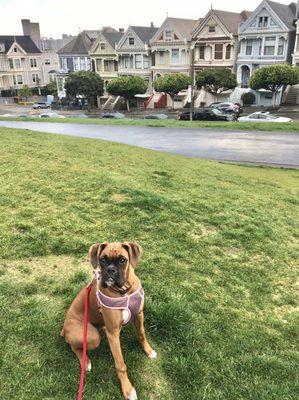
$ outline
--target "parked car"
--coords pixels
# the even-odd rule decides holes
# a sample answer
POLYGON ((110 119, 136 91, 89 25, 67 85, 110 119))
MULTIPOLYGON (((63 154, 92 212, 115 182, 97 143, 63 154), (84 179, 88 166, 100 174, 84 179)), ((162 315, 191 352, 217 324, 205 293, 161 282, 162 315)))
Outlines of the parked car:
MULTIPOLYGON (((193 120, 214 121, 233 121, 235 120, 235 116, 231 114, 226 114, 215 108, 207 107, 203 107, 205 108, 200 108, 193 112, 193 120)), ((178 118, 180 120, 189 120, 190 118, 190 112, 188 111, 189 112, 184 112, 179 115, 178 118)))
POLYGON ((239 123, 240 122, 278 122, 276 123, 284 122, 284 123, 288 122, 293 122, 292 118, 278 116, 269 112, 256 112, 246 116, 238 118, 239 123))
POLYGON ((0 115, 0 117, 10 118, 11 117, 17 117, 17 115, 9 114, 2 114, 4 115, 0 115))
POLYGON ((109 112, 102 114, 101 117, 102 118, 121 119, 125 118, 125 115, 121 113, 117 112, 109 112))
POLYGON ((152 119, 161 120, 166 119, 169 117, 165 114, 150 114, 148 115, 147 115, 143 118, 146 119, 152 119))
POLYGON ((47 103, 43 102, 37 102, 33 104, 33 109, 51 109, 51 105, 47 103))
POLYGON ((215 103, 211 103, 209 107, 216 108, 225 113, 229 113, 233 114, 234 113, 239 115, 239 114, 243 113, 243 108, 240 103, 226 102, 213 102, 215 103))
POLYGON ((39 115, 39 118, 66 118, 66 117, 57 113, 51 112, 47 112, 49 113, 43 113, 39 115))

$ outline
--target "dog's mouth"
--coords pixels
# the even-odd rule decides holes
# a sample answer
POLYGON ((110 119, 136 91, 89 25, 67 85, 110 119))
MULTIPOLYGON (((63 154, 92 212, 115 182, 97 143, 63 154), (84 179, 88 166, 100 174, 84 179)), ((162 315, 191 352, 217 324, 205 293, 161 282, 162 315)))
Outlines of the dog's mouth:
POLYGON ((111 278, 109 278, 105 281, 105 285, 108 287, 110 287, 114 285, 115 284, 115 280, 114 279, 110 277, 111 278))

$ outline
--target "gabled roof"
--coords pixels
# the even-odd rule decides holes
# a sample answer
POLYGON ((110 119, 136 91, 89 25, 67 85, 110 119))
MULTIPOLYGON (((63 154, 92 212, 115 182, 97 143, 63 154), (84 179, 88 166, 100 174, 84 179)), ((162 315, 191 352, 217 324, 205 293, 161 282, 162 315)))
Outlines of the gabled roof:
POLYGON ((84 31, 83 31, 58 51, 58 54, 88 54, 89 51, 92 45, 101 32, 100 30, 86 30, 84 31))
POLYGON ((294 21, 296 18, 296 3, 291 3, 288 5, 283 4, 267 0, 265 1, 268 3, 271 8, 286 26, 290 29, 295 29, 294 21))
POLYGON ((241 13, 229 12, 230 11, 215 10, 213 9, 212 11, 220 20, 230 33, 234 34, 235 36, 238 32, 238 28, 239 24, 245 21, 251 14, 251 12, 247 11, 242 11, 241 13))
POLYGON ((31 54, 41 53, 41 52, 30 37, 31 36, 0 36, 0 43, 3 43, 5 48, 5 53, 7 53, 15 41, 19 44, 20 47, 27 53, 33 53, 31 54))
POLYGON ((106 39, 108 43, 109 43, 112 48, 116 48, 115 47, 120 40, 124 34, 125 33, 119 32, 110 32, 102 31, 101 33, 106 39))
POLYGON ((191 38, 191 34, 193 31, 198 22, 198 20, 189 19, 175 18, 167 18, 167 19, 171 24, 175 32, 176 32, 188 40, 192 39, 191 38))
POLYGON ((152 26, 148 27, 140 26, 130 26, 143 43, 149 44, 152 38, 158 30, 158 28, 152 26))

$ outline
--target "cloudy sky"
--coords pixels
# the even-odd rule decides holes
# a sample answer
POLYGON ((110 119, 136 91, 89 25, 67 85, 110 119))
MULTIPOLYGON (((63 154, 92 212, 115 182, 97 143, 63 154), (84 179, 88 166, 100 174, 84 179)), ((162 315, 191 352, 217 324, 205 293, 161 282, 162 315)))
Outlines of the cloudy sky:
MULTIPOLYGON (((253 10, 260 2, 260 0, 246 0, 246 2, 233 0, 213 0, 202 2, 195 0, 189 0, 185 2, 175 2, 172 0, 153 0, 149 1, 139 0, 115 0, 111 1, 91 0, 0 0, 0 35, 14 35, 22 34, 21 19, 31 19, 32 22, 40 22, 42 36, 58 38, 62 33, 75 34, 80 30, 87 29, 100 29, 102 26, 109 25, 115 28, 123 27, 125 28, 129 25, 149 25, 152 20, 157 27, 161 24, 167 15, 174 17, 189 18, 196 19, 203 16, 210 8, 212 2, 213 8, 239 12, 243 10, 245 4, 247 10, 253 10)), ((280 3, 289 4, 292 0, 279 0, 280 3)))

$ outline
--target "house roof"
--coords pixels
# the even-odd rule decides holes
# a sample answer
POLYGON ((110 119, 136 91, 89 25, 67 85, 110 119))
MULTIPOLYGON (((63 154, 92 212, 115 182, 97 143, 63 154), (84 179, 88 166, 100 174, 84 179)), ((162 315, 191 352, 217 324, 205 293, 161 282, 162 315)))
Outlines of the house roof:
POLYGON ((120 40, 124 34, 125 33, 114 31, 116 32, 111 32, 101 31, 102 34, 106 39, 111 46, 112 47, 114 48, 115 46, 120 40))
POLYGON ((19 44, 26 53, 31 53, 35 54, 37 53, 41 53, 41 52, 30 37, 31 36, 0 36, 0 43, 3 43, 5 48, 5 53, 7 53, 15 41, 19 44))
POLYGON ((295 18, 296 20, 296 3, 291 3, 288 5, 283 4, 267 0, 266 0, 269 5, 271 8, 277 15, 286 26, 290 29, 295 29, 294 20, 295 18))
POLYGON ((131 26, 131 27, 143 43, 149 44, 152 38, 158 30, 159 29, 152 26, 151 27, 137 26, 131 26))
POLYGON ((189 19, 175 18, 168 17, 167 19, 171 24, 174 30, 184 38, 188 40, 192 39, 191 38, 191 34, 195 28, 198 23, 198 20, 189 19))
POLYGON ((91 47, 94 42, 97 38, 101 32, 100 30, 84 30, 68 43, 58 51, 58 54, 87 54, 91 47))
POLYGON ((229 32, 236 35, 238 32, 238 26, 248 18, 251 14, 251 12, 247 11, 243 11, 240 13, 229 12, 229 11, 216 10, 212 9, 213 12, 220 20, 225 26, 229 32))

